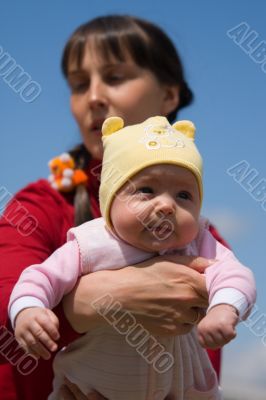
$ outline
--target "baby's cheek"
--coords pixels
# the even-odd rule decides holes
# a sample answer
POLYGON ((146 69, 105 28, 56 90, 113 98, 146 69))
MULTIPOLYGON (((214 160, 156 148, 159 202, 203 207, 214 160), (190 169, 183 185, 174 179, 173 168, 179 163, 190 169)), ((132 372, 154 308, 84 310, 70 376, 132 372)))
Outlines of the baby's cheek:
POLYGON ((199 231, 199 222, 194 218, 191 216, 190 216, 185 223, 183 228, 184 232, 184 236, 186 237, 188 243, 195 239, 199 231))
POLYGON ((130 211, 124 208, 123 208, 119 214, 116 219, 116 226, 119 231, 123 232, 123 235, 129 235, 133 232, 135 232, 140 222, 138 220, 137 216, 134 212, 130 212, 130 211))

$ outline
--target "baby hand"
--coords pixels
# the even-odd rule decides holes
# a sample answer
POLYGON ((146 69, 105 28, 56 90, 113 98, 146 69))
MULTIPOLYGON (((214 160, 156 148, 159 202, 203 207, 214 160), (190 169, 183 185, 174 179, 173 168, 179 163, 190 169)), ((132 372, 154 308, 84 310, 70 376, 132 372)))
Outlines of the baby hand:
POLYGON ((57 350, 57 345, 55 341, 59 339, 59 332, 58 330, 59 322, 56 316, 51 310, 39 307, 31 307, 22 310, 17 316, 15 322, 15 336, 20 345, 25 348, 25 350, 37 357, 41 357, 46 360, 50 358, 50 351, 54 351, 57 350))
POLYGON ((207 348, 214 349, 222 347, 236 337, 236 330, 235 328, 238 322, 238 313, 235 307, 227 304, 220 304, 210 309, 206 316, 201 320, 197 327, 198 331, 198 335, 199 341, 202 347, 207 348))

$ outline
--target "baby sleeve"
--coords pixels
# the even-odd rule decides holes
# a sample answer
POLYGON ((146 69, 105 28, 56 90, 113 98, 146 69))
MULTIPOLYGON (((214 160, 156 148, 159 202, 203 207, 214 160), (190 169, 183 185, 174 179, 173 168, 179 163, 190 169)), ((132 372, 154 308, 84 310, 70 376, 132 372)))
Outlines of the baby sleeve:
POLYGON ((70 292, 76 284, 77 280, 82 274, 80 260, 79 249, 76 240, 71 240, 58 249, 42 263, 33 265, 25 269, 22 273, 11 294, 8 308, 11 321, 13 326, 16 316, 22 309, 30 307, 43 307, 51 309, 55 307, 61 300, 63 296, 70 292))
POLYGON ((214 238, 209 231, 205 230, 201 241, 200 252, 200 256, 216 260, 216 262, 205 270, 206 282, 207 288, 209 295, 210 308, 218 304, 230 304, 236 307, 241 318, 246 318, 256 300, 256 291, 255 280, 252 271, 241 263, 235 256, 233 252, 214 239, 214 238))

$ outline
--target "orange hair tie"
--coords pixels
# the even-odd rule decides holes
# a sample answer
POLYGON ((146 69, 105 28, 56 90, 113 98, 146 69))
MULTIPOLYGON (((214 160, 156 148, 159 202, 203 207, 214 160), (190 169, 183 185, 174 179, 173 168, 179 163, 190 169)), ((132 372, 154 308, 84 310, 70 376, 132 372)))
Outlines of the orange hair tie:
POLYGON ((50 160, 48 164, 51 172, 51 175, 47 178, 53 188, 59 191, 64 192, 69 192, 73 190, 78 185, 86 183, 88 179, 88 177, 83 170, 75 168, 75 162, 73 158, 68 153, 64 153, 50 160))

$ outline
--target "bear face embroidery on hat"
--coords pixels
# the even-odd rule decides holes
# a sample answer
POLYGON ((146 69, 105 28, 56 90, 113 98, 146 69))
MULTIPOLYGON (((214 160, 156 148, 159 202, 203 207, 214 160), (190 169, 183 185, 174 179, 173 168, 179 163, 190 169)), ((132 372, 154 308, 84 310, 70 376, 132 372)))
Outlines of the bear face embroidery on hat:
POLYGON ((156 150, 162 147, 166 148, 177 147, 185 147, 184 141, 177 137, 177 130, 172 128, 169 124, 165 124, 159 125, 150 124, 144 127, 144 134, 142 138, 140 138, 140 143, 144 143, 148 150, 156 150))

